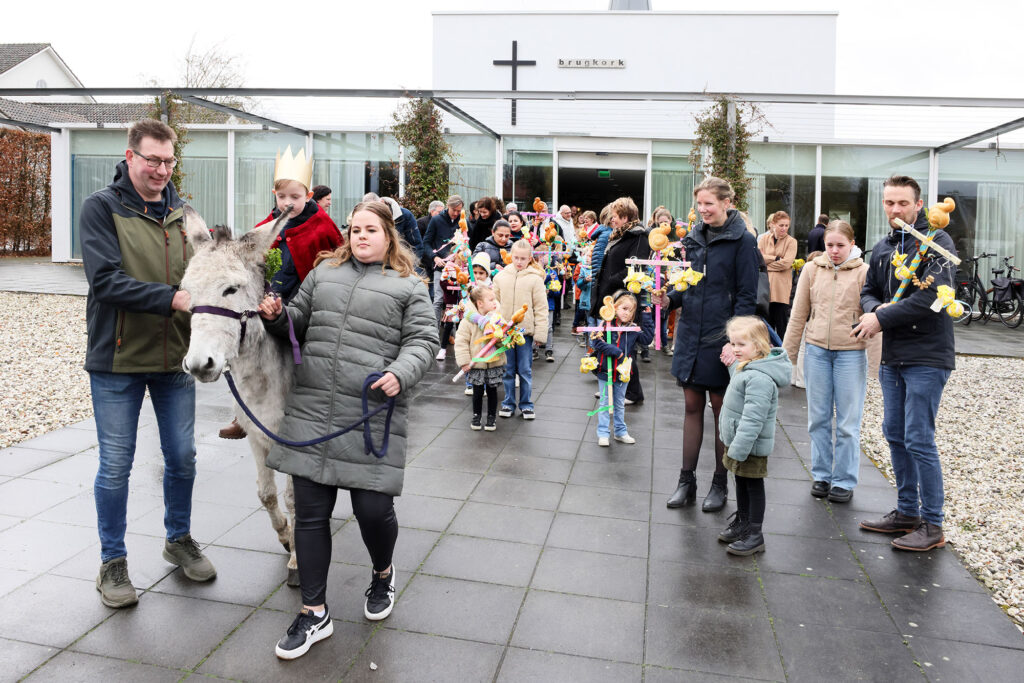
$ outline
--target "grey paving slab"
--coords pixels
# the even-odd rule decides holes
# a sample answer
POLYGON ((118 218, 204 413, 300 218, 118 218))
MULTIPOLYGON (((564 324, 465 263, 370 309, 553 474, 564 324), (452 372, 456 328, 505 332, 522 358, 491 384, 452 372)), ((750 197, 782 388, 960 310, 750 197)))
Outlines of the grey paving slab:
POLYGON ((508 649, 497 679, 501 683, 510 683, 520 681, 584 681, 596 683, 617 683, 640 682, 642 674, 642 667, 638 665, 561 654, 513 647, 508 649))
MULTIPOLYGON (((283 585, 286 557, 256 496, 254 470, 246 442, 224 442, 216 436, 232 405, 222 381, 197 387, 199 472, 194 493, 193 531, 220 571, 214 583, 194 585, 163 560, 162 460, 151 405, 144 403, 128 507, 129 570, 141 594, 138 606, 118 613, 101 606, 95 588, 99 554, 91 489, 96 463, 95 427, 90 419, 0 452, 0 561, 0 639, 14 638, 18 666, 39 667, 29 680, 164 680, 167 676, 269 680, 582 680, 651 681, 804 680, 827 671, 835 678, 886 680, 1005 680, 1024 667, 1024 638, 949 548, 922 554, 902 554, 888 546, 891 537, 859 531, 858 521, 891 510, 896 493, 866 459, 854 500, 845 506, 811 498, 804 393, 793 388, 782 391, 777 447, 767 484, 767 553, 751 558, 732 558, 715 538, 735 509, 734 490, 724 511, 706 515, 696 506, 670 511, 663 503, 676 486, 681 458, 683 394, 666 375, 670 358, 659 353, 641 369, 647 401, 626 411, 635 446, 598 447, 592 417, 594 382, 576 372, 577 351, 558 346, 558 362, 535 366, 536 421, 502 420, 496 433, 468 431, 468 399, 451 380, 455 362, 440 363, 414 392, 404 495, 395 501, 401 531, 395 553, 398 596, 394 613, 380 625, 362 617, 370 563, 347 495, 340 494, 332 516, 333 552, 327 591, 336 633, 298 662, 279 662, 272 649, 301 605, 301 591, 283 585), (43 628, 21 616, 36 610, 72 615, 55 628, 43 628)), ((712 445, 706 437, 697 470, 700 503, 714 466, 712 445)), ((710 411, 705 412, 705 436, 714 429, 710 411)))
POLYGON ((476 682, 492 681, 502 653, 500 645, 384 629, 376 633, 346 673, 344 681, 379 683, 381 681, 456 681, 476 682), (376 665, 376 670, 370 668, 371 663, 376 665))
POLYGON ((4 654, 3 676, 7 677, 11 680, 19 680, 61 651, 57 648, 12 640, 0 637, 0 646, 4 654))
POLYGON ((643 656, 643 636, 644 606, 637 603, 533 590, 528 595, 517 623, 511 643, 515 646, 589 657, 599 657, 627 663, 641 663, 643 656))

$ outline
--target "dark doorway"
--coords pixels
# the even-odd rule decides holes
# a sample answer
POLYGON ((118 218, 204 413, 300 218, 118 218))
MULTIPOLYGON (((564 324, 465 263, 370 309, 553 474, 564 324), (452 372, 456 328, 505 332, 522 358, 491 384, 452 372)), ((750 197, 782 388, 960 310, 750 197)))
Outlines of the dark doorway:
POLYGON ((609 177, 600 177, 605 174, 596 169, 559 168, 558 185, 559 204, 579 207, 584 211, 591 210, 598 214, 604 206, 622 196, 630 196, 639 208, 643 211, 645 171, 641 170, 624 170, 612 169, 607 172, 609 177))

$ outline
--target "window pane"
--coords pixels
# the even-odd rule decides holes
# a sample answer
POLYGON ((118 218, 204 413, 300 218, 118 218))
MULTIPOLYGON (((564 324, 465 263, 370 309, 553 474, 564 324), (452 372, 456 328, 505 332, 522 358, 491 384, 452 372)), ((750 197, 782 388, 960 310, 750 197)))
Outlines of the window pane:
POLYGON ((496 153, 495 149, 496 141, 491 137, 479 135, 451 135, 446 137, 455 154, 455 160, 449 167, 449 194, 459 194, 468 204, 485 196, 491 196, 495 194, 494 182, 495 160, 496 153))
POLYGON ((692 194, 695 180, 692 168, 685 157, 656 156, 652 158, 652 198, 653 208, 660 206, 665 206, 677 220, 685 221, 693 202, 692 194))

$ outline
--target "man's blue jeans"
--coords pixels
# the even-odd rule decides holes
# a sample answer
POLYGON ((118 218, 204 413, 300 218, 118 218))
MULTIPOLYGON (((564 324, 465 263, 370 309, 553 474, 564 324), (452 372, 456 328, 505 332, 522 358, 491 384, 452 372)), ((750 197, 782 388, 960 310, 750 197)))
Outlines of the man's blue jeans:
POLYGON ((950 374, 949 370, 924 366, 893 366, 881 365, 879 375, 884 404, 883 433, 889 444, 892 463, 897 486, 898 499, 897 508, 900 513, 909 516, 920 516, 928 523, 942 525, 944 495, 941 465, 934 438, 936 416, 944 386, 950 374))
MULTIPOLYGON (((611 417, 606 409, 597 413, 598 420, 596 433, 598 437, 609 437, 610 422, 614 424, 614 435, 620 437, 628 433, 624 417, 625 397, 627 382, 616 381, 611 384, 613 388, 612 397, 613 414, 611 417)), ((599 392, 601 396, 600 407, 608 406, 608 384, 606 379, 598 375, 599 392)))
POLYGON ((804 371, 808 409, 808 431, 810 436, 812 464, 811 473, 814 480, 828 483, 836 487, 852 490, 858 482, 860 455, 860 427, 865 398, 867 359, 865 350, 831 351, 808 343, 805 350, 804 371), (833 444, 833 407, 835 415, 835 439, 833 444))
POLYGON ((173 541, 190 532, 191 501, 196 469, 194 433, 195 413, 195 380, 185 372, 149 373, 114 373, 91 371, 90 376, 92 398, 99 443, 99 467, 94 484, 102 562, 125 556, 126 511, 129 489, 129 480, 135 452, 138 422, 145 391, 148 387, 156 416, 164 460, 163 488, 165 511, 164 522, 168 540, 173 541))
POLYGON ((502 407, 514 411, 516 407, 516 395, 515 376, 520 375, 518 408, 522 411, 535 409, 531 399, 533 335, 526 335, 524 344, 512 347, 506 350, 506 359, 505 372, 503 380, 504 392, 502 407))

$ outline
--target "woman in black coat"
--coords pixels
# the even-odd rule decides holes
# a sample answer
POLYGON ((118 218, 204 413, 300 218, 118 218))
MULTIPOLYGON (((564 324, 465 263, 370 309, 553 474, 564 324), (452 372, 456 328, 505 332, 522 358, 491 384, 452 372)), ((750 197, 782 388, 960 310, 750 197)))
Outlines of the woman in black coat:
MULTIPOLYGON (((610 296, 624 287, 624 281, 629 269, 627 262, 628 258, 649 259, 651 250, 648 241, 648 229, 640 222, 638 209, 634 201, 628 197, 623 197, 614 201, 610 206, 609 224, 612 228, 599 272, 593 274, 594 282, 591 299, 591 316, 597 319, 605 296, 610 296)), ((633 357, 634 362, 630 380, 625 394, 627 404, 641 403, 644 399, 634 348, 633 357)), ((650 303, 641 301, 641 310, 650 303)))
POLYGON ((475 249, 478 244, 491 236, 493 224, 502 217, 497 213, 493 198, 489 197, 485 197, 475 202, 475 209, 478 217, 472 223, 469 230, 469 234, 470 250, 475 249))
POLYGON ((733 190, 726 181, 711 176, 695 188, 694 194, 700 219, 694 228, 682 241, 686 258, 695 271, 703 272, 705 278, 683 292, 673 292, 660 300, 664 307, 681 309, 675 333, 672 373, 684 387, 685 407, 683 450, 683 461, 678 488, 666 504, 670 509, 694 503, 696 495, 695 472, 703 436, 705 406, 710 399, 714 416, 716 467, 711 489, 701 505, 704 512, 712 512, 724 508, 727 494, 727 472, 723 464, 724 445, 719 436, 719 417, 729 378, 727 366, 734 359, 725 332, 725 324, 732 316, 755 315, 758 281, 758 264, 756 240, 737 210, 732 208, 733 190))

